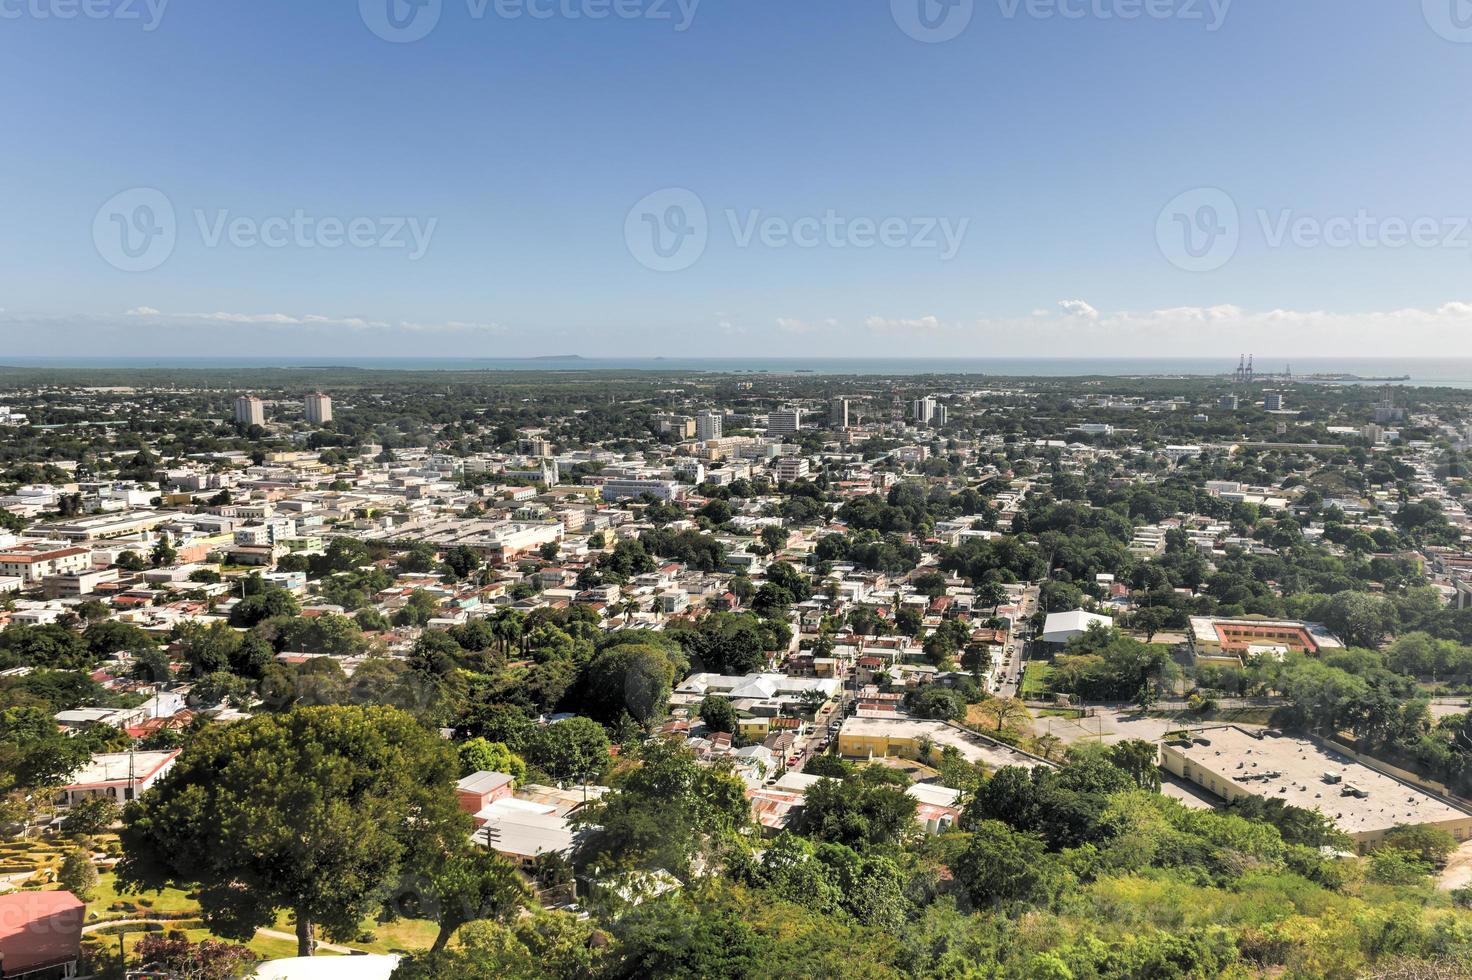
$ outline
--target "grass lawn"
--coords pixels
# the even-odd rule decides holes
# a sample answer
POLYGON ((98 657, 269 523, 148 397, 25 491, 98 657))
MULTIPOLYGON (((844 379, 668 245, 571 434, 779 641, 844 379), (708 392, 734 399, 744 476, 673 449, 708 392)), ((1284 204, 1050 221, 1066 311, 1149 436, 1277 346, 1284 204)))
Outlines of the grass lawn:
POLYGON ((117 889, 117 881, 115 872, 109 871, 100 874, 95 896, 87 905, 87 922, 92 921, 143 916, 153 913, 198 913, 198 905, 181 890, 168 887, 159 893, 147 892, 132 894, 120 894, 117 889), (111 908, 115 903, 121 903, 128 907, 122 909, 111 908))
MULTIPOLYGON (((400 919, 387 923, 378 923, 371 919, 365 919, 360 928, 366 934, 371 933, 374 938, 370 941, 362 942, 355 940, 336 943, 371 953, 403 952, 426 949, 431 946, 438 932, 438 927, 433 921, 418 919, 400 919)), ((294 934, 295 927, 287 910, 278 914, 274 927, 278 931, 294 934)), ((323 935, 319 932, 319 941, 334 942, 323 935)))
POLYGON ((1025 666, 1021 686, 1020 696, 1025 700, 1042 699, 1047 697, 1048 693, 1047 682, 1053 668, 1049 664, 1039 661, 1030 661, 1025 666))
MULTIPOLYGON (((296 940, 280 939, 259 934, 246 945, 262 960, 289 958, 297 955, 296 940)), ((117 933, 105 934, 94 933, 84 937, 84 942, 101 949, 108 962, 116 963, 118 940, 117 933)), ((134 927, 126 930, 123 936, 123 945, 130 968, 140 966, 135 951, 137 946, 149 933, 141 928, 134 927)), ((182 931, 190 942, 198 943, 205 940, 222 941, 220 937, 199 926, 197 922, 186 920, 186 927, 182 931)), ((323 949, 318 951, 318 956, 330 956, 339 955, 329 950, 323 949)), ((162 933, 174 930, 179 927, 165 924, 162 933)))

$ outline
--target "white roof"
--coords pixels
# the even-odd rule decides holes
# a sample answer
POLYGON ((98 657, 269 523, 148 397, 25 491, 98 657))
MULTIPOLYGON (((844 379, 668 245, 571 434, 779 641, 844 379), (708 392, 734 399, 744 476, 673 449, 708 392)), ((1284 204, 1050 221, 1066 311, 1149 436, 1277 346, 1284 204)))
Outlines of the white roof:
POLYGON ((502 800, 484 809, 477 817, 486 819, 486 824, 474 837, 482 843, 489 837, 491 847, 501 853, 529 857, 553 851, 567 853, 572 847, 576 836, 565 817, 549 812, 539 812, 525 808, 525 801, 516 801, 519 805, 505 805, 510 801, 502 800))
POLYGON ((1046 617, 1042 637, 1043 642, 1061 642, 1087 631, 1091 624, 1099 623, 1107 627, 1114 625, 1111 617, 1094 614, 1080 609, 1066 612, 1051 613, 1046 617))
POLYGON ((459 780, 457 784, 457 789, 471 793, 490 793, 512 781, 514 777, 508 774, 490 771, 479 771, 459 780))
POLYGON ((906 788, 906 794, 922 803, 947 807, 954 807, 961 794, 959 790, 932 783, 913 783, 906 788))
POLYGON ((297 957, 270 961, 260 964, 253 975, 258 980, 388 980, 401 959, 393 953, 350 956, 297 957))

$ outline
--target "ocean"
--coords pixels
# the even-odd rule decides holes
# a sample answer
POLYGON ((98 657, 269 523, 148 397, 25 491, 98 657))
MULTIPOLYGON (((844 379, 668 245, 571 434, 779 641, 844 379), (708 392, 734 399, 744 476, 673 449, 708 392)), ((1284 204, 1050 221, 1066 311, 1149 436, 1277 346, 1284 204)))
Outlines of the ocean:
MULTIPOLYGON (((1052 358, 815 358, 811 357, 721 358, 668 357, 654 358, 548 357, 537 358, 367 357, 286 357, 265 355, 256 357, 0 357, 0 366, 47 368, 88 368, 217 369, 338 367, 384 370, 451 370, 609 372, 685 372, 900 376, 937 374, 1013 377, 1144 376, 1223 376, 1235 371, 1237 361, 1218 358, 1132 358, 1110 359, 1052 358)), ((1288 365, 1257 360, 1258 377, 1280 376, 1290 368, 1295 379, 1312 380, 1311 376, 1342 376, 1347 383, 1397 383, 1409 385, 1472 388, 1472 359, 1392 358, 1307 358, 1288 365)))

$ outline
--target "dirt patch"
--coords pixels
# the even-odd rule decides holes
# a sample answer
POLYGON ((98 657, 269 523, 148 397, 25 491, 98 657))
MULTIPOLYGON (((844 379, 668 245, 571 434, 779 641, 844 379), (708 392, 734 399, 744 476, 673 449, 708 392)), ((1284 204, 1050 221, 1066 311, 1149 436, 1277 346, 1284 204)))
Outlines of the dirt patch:
POLYGON ((1472 886, 1472 839, 1461 845, 1452 855, 1446 867, 1441 874, 1437 886, 1443 890, 1450 890, 1472 886))

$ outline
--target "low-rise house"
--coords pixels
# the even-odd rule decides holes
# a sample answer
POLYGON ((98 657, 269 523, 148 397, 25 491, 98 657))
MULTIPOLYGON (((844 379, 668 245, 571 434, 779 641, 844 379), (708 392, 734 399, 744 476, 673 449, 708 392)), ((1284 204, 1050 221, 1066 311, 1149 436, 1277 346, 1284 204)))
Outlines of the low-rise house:
POLYGON ((461 809, 473 815, 479 813, 496 801, 512 796, 513 778, 510 774, 487 771, 480 771, 458 780, 456 791, 457 797, 461 809))
POLYGON ((64 805, 70 806, 83 800, 101 797, 109 798, 120 804, 133 800, 150 788, 171 769, 181 751, 176 749, 168 751, 145 751, 97 754, 86 764, 74 773, 61 789, 64 805))

